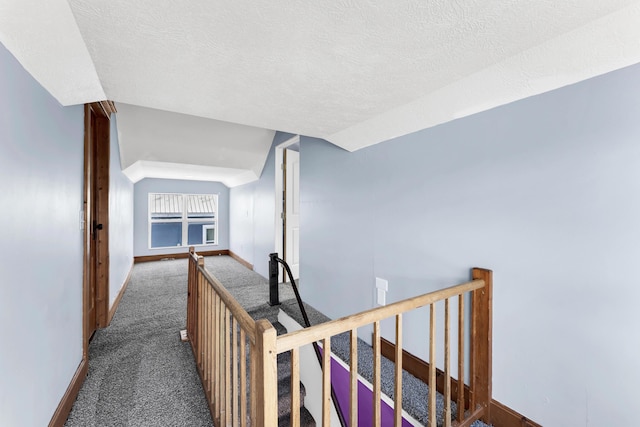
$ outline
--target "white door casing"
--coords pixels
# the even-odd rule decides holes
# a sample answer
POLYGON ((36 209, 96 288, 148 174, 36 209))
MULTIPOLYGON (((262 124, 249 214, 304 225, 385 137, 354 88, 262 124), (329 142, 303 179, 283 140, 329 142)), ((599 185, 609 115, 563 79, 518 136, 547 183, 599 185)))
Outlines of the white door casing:
POLYGON ((299 279, 299 245, 300 223, 300 190, 299 186, 300 176, 300 155, 298 151, 286 150, 286 211, 285 215, 286 227, 286 237, 285 260, 290 266, 294 279, 299 279))

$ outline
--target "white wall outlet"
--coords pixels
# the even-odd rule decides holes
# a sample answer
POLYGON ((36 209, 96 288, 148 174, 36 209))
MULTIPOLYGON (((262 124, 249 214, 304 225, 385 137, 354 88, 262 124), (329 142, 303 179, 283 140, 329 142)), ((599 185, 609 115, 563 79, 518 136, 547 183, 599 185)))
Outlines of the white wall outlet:
POLYGON ((388 290, 388 281, 384 279, 378 278, 376 278, 376 301, 377 305, 386 305, 386 294, 388 290))
POLYGON ((381 289, 383 289, 385 292, 388 291, 388 281, 384 279, 380 278, 376 278, 376 288, 381 289))

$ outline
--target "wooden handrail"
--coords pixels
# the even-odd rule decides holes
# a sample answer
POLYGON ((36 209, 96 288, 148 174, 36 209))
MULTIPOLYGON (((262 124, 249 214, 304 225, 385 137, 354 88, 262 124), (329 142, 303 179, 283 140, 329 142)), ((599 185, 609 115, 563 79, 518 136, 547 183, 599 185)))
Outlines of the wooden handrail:
MULTIPOLYGON (((215 424, 266 427, 278 424, 277 354, 291 352, 292 367, 291 402, 292 425, 298 425, 299 409, 300 348, 319 341, 323 342, 322 365, 322 407, 317 424, 327 426, 331 423, 330 399, 332 362, 330 345, 335 335, 350 332, 351 367, 348 415, 353 425, 360 418, 358 406, 357 343, 358 328, 373 325, 373 349, 374 374, 372 385, 373 412, 368 415, 373 425, 379 426, 383 423, 381 411, 381 335, 380 322, 385 319, 395 319, 396 339, 395 393, 398 399, 394 405, 394 425, 402 425, 402 372, 403 314, 422 307, 429 307, 429 387, 436 387, 436 303, 444 302, 444 389, 445 402, 444 427, 468 427, 477 419, 490 420, 491 380, 492 300, 492 271, 474 268, 471 281, 324 323, 278 337, 272 324, 265 319, 254 321, 230 293, 204 266, 204 259, 191 248, 189 258, 189 283, 187 323, 188 334, 215 424), (451 386, 453 379, 451 365, 451 329, 457 330, 458 345, 457 366, 457 394, 451 386), (458 299, 457 327, 451 327, 450 298, 458 299), (469 321, 465 319, 465 295, 471 297, 471 315, 469 321), (467 359, 465 355, 465 336, 470 336, 467 359), (457 415, 454 421, 451 404, 457 402, 457 415), (469 367, 468 384, 464 372, 467 362, 469 367), (468 399, 462 391, 469 389, 468 399)), ((430 393, 427 404, 428 425, 436 425, 435 393, 430 393)))
POLYGON ((277 354, 321 340, 325 337, 332 336, 345 332, 421 307, 474 290, 479 289, 485 286, 485 280, 478 279, 472 281, 404 300, 384 306, 375 308, 348 316, 279 336, 277 340, 276 350, 277 354))

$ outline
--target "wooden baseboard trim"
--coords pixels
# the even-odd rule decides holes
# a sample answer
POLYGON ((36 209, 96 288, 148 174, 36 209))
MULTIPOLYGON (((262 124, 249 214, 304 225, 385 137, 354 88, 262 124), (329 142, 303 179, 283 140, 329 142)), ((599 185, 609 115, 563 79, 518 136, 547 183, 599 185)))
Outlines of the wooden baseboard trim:
POLYGON ((107 322, 106 326, 109 326, 117 310, 119 303, 123 296, 126 290, 130 280, 133 269, 133 263, 130 268, 129 272, 123 284, 120 289, 120 290, 109 311, 108 316, 107 322))
POLYGON ((512 409, 497 401, 492 398, 491 405, 491 422, 493 426, 498 427, 542 427, 541 425, 520 414, 512 409))
MULTIPOLYGON (((422 381, 429 385, 429 364, 411 353, 403 349, 403 369, 422 381)), ((395 344, 381 337, 381 355, 394 362, 395 362, 395 344)), ((442 394, 444 391, 444 382, 445 376, 442 370, 436 368, 436 390, 442 394)), ((455 378, 451 378, 451 396, 457 396, 458 391, 458 382, 455 378)), ((464 393, 465 401, 465 405, 469 405, 470 388, 465 385, 464 393)))
MULTIPOLYGON (((188 251, 184 253, 168 254, 163 254, 144 256, 134 256, 134 263, 150 262, 155 261, 167 260, 176 259, 184 259, 189 257, 188 251)), ((196 251, 198 255, 205 256, 210 256, 229 255, 230 250, 224 249, 226 250, 200 251, 196 251)))
POLYGON ((252 270, 254 269, 252 264, 248 262, 241 257, 232 251, 230 249, 228 252, 229 257, 230 256, 244 266, 249 269, 252 270))
POLYGON ((63 427, 67 419, 81 387, 87 374, 88 368, 87 358, 83 358, 78 367, 71 381, 50 422, 48 427, 63 427))
MULTIPOLYGON (((490 411, 491 423, 494 427, 543 427, 540 425, 492 398, 490 411)), ((428 384, 429 363, 408 352, 403 349, 403 369, 428 384)), ((392 361, 395 361, 395 344, 381 337, 381 355, 392 361)), ((438 392, 444 393, 444 372, 437 368, 436 379, 436 388, 438 392)), ((451 393, 454 397, 457 393, 458 381, 452 378, 451 389, 451 393)), ((467 405, 470 391, 469 387, 465 385, 464 395, 467 405)))

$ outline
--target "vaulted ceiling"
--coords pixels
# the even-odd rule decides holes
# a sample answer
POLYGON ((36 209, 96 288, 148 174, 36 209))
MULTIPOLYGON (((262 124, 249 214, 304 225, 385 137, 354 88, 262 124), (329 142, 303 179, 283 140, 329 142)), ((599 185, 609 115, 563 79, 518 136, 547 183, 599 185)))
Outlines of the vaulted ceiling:
POLYGON ((116 101, 123 168, 134 181, 146 176, 221 180, 231 186, 255 180, 261 173, 275 130, 323 138, 351 152, 402 135, 640 62, 640 0, 411 0, 403 2, 339 1, 302 2, 289 0, 271 2, 204 0, 177 1, 161 0, 0 0, 0 40, 24 66, 63 106, 108 99, 116 101))

